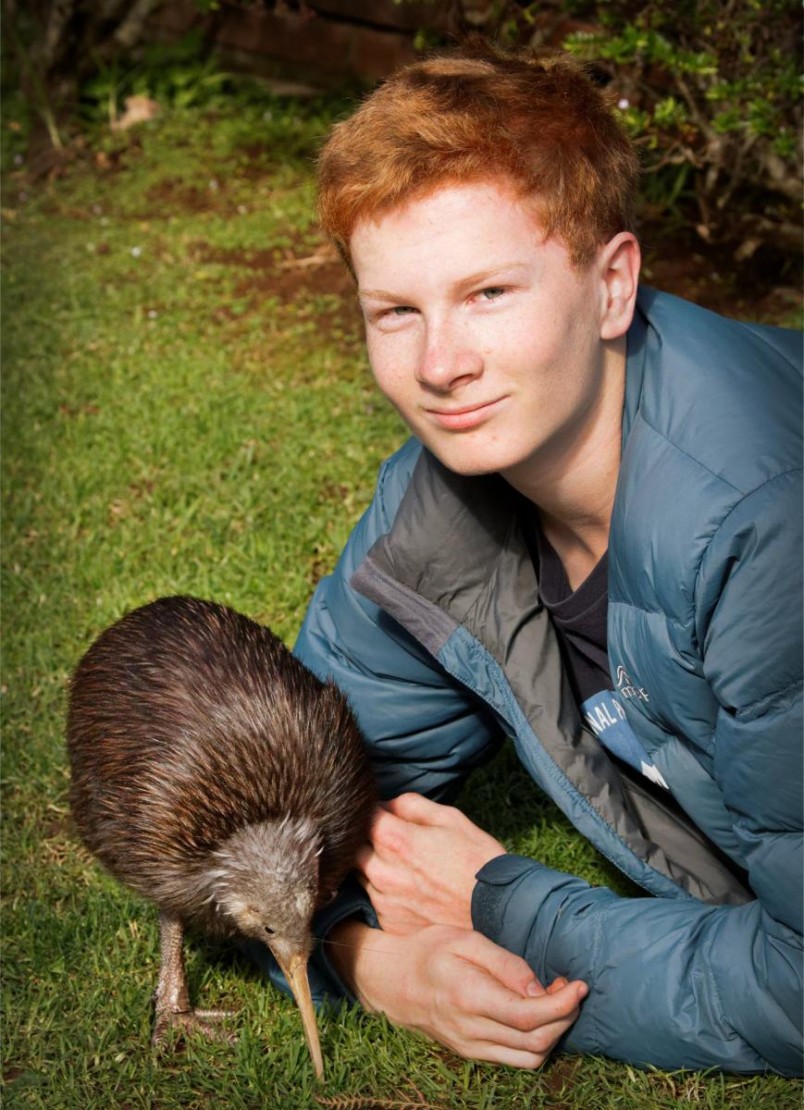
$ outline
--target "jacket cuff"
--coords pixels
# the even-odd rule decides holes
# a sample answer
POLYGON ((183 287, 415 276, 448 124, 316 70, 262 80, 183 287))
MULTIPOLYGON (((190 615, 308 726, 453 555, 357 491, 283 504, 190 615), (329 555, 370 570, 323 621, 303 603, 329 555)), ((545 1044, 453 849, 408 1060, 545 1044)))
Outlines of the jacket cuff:
MULTIPOLYGON (((477 873, 471 904, 472 921, 474 929, 513 953, 524 957, 528 949, 532 949, 531 940, 539 909, 545 897, 568 877, 546 867, 531 859, 507 853, 490 861, 477 873)), ((544 974, 543 969, 534 969, 537 975, 544 974)))
MULTIPOLYGON (((342 885, 337 898, 318 912, 314 918, 311 926, 316 943, 308 963, 308 976, 312 999, 317 1008, 328 1002, 333 1003, 344 1001, 354 1004, 356 999, 337 972, 326 951, 326 946, 323 942, 336 925, 349 918, 357 918, 373 928, 379 928, 378 921, 367 894, 351 874, 342 885)), ((241 947, 280 990, 287 995, 291 994, 287 981, 267 947, 255 941, 242 941, 241 947)))

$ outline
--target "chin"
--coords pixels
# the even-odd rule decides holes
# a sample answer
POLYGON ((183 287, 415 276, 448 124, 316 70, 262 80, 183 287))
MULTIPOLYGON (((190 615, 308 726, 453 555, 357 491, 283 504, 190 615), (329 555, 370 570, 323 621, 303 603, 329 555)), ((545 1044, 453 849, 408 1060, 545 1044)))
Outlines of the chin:
POLYGON ((515 466, 520 459, 509 450, 489 451, 473 450, 468 444, 461 449, 441 444, 432 444, 424 442, 431 452, 449 471, 464 477, 478 477, 503 472, 515 466))

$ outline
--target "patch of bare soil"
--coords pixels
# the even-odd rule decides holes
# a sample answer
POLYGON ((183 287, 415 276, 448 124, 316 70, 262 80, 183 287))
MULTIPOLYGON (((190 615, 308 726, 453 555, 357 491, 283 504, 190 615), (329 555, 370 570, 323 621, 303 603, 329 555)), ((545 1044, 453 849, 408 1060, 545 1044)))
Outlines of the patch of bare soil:
POLYGON ((581 1058, 575 1057, 568 1057, 560 1055, 551 1058, 542 1070, 541 1075, 545 1090, 546 1100, 545 1105, 550 1107, 550 1110, 563 1110, 568 1104, 563 1101, 564 1096, 575 1087, 575 1076, 582 1064, 581 1058))
POLYGON ((247 300, 253 310, 258 310, 264 300, 275 299, 288 304, 296 304, 316 297, 329 296, 337 298, 337 307, 316 309, 316 324, 325 332, 337 331, 340 338, 355 338, 360 334, 362 319, 356 302, 354 281, 334 247, 327 243, 319 242, 313 246, 300 244, 293 248, 279 249, 243 249, 214 247, 200 241, 190 248, 193 260, 203 265, 212 264, 222 265, 240 272, 234 288, 234 297, 247 300))
POLYGON ((176 177, 167 177, 147 190, 145 195, 147 203, 158 211, 145 212, 143 218, 152 218, 160 211, 181 212, 197 214, 220 210, 221 202, 217 180, 211 177, 208 188, 201 188, 176 177))
POLYGON ((301 253, 291 248, 283 250, 261 250, 225 248, 212 248, 200 243, 196 248, 196 256, 200 262, 221 264, 250 272, 238 284, 237 291, 240 296, 256 291, 265 296, 275 296, 282 300, 293 300, 300 294, 329 294, 351 298, 355 291, 354 281, 334 247, 326 243, 320 244, 301 253))
POLYGON ((802 291, 800 267, 790 260, 769 250, 759 251, 752 260, 738 264, 727 250, 705 247, 699 242, 682 239, 662 241, 647 251, 643 262, 642 279, 648 285, 684 298, 711 310, 730 317, 775 323, 787 323, 796 313, 801 314, 804 298, 802 291))

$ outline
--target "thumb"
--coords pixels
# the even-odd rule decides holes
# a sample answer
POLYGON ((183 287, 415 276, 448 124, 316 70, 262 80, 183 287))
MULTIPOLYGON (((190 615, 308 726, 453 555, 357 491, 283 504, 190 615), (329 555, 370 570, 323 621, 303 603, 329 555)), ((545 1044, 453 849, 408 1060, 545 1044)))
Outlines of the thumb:
POLYGON ((583 980, 578 980, 568 981, 564 976, 559 976, 548 985, 546 992, 549 995, 563 994, 568 987, 575 996, 578 1004, 588 995, 589 991, 588 985, 583 980))

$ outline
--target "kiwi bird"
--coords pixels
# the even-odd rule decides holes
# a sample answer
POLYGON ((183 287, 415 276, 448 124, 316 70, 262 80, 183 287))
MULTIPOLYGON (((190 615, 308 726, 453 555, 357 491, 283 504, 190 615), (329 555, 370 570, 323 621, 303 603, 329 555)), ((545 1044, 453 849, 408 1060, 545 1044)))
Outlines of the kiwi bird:
POLYGON ((190 1004, 182 956, 185 926, 221 935, 241 935, 266 943, 283 971, 297 1002, 317 1075, 324 1073, 306 966, 312 948, 311 921, 315 911, 334 896, 367 836, 375 801, 373 780, 359 728, 345 700, 332 683, 321 683, 267 628, 220 604, 178 596, 161 598, 130 613, 102 633, 79 662, 70 684, 67 736, 71 773, 71 806, 78 832, 88 848, 115 877, 159 908, 161 964, 155 1000, 154 1042, 161 1043, 170 1027, 193 1028, 216 1037, 221 1012, 194 1010, 190 1004))

